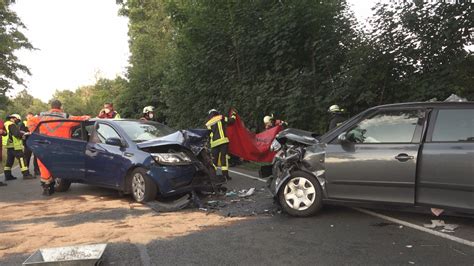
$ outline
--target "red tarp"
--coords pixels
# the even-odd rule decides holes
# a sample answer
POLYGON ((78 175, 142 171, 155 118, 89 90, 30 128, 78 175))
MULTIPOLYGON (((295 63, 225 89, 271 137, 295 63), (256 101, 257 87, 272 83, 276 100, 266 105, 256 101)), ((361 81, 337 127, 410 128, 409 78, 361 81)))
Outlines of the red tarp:
POLYGON ((249 131, 244 124, 238 115, 236 115, 236 121, 232 124, 228 125, 226 133, 230 141, 229 148, 229 153, 245 160, 259 162, 272 162, 275 155, 275 153, 270 151, 271 144, 277 134, 284 129, 282 126, 278 126, 257 134, 249 131))

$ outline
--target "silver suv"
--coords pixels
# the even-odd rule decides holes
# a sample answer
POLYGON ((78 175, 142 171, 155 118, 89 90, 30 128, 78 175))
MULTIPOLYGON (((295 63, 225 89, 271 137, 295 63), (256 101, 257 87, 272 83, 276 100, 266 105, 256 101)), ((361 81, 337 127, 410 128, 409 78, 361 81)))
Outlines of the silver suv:
POLYGON ((411 103, 384 105, 369 109, 354 117, 319 138, 300 130, 289 129, 279 133, 272 148, 278 151, 273 163, 273 173, 268 182, 270 189, 286 212, 296 216, 307 216, 316 213, 324 202, 353 203, 374 203, 385 206, 395 205, 429 207, 434 207, 469 213, 474 213, 474 102, 437 102, 433 103, 411 103))

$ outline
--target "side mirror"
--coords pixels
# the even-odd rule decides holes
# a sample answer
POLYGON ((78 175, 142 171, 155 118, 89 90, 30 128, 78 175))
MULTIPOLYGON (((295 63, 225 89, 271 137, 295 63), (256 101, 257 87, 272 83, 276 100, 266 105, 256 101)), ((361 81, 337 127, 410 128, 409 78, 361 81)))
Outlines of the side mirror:
POLYGON ((347 141, 347 134, 348 133, 344 132, 342 133, 338 136, 338 140, 342 143, 347 141))
POLYGON ((124 147, 126 146, 124 142, 119 138, 108 138, 107 140, 106 138, 105 144, 111 145, 113 146, 124 147))
POLYGON ((347 132, 342 132, 344 133, 341 133, 338 137, 339 142, 342 144, 346 144, 352 142, 349 137, 347 132))

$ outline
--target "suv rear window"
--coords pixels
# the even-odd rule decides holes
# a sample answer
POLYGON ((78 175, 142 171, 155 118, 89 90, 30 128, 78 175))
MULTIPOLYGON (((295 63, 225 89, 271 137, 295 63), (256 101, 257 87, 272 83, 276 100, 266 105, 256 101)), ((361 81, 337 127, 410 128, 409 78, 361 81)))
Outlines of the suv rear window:
POLYGON ((432 141, 437 142, 474 142, 474 109, 454 109, 450 110, 439 110, 434 128, 432 137, 432 141))

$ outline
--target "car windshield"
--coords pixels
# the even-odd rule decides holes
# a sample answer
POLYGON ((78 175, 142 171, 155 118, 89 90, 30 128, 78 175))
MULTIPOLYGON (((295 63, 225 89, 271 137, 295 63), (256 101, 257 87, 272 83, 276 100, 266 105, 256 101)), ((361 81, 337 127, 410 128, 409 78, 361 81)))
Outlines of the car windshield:
POLYGON ((143 121, 116 121, 125 132, 128 136, 133 141, 137 143, 146 141, 162 137, 176 132, 177 131, 167 126, 157 122, 143 121))

